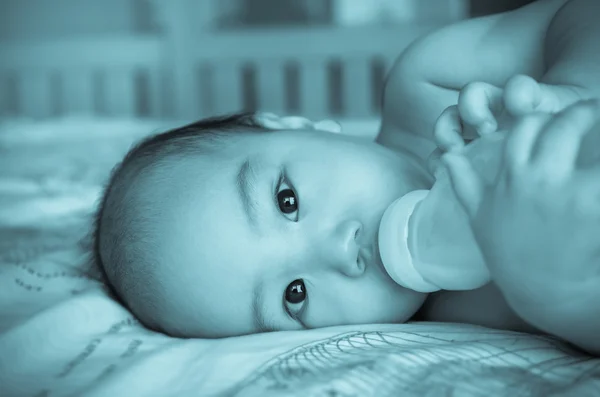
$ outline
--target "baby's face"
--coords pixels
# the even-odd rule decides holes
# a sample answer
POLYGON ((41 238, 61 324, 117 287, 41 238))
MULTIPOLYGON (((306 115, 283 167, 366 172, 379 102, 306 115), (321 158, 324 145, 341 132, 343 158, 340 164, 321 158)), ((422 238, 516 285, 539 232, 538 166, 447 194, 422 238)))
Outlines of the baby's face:
POLYGON ((398 286, 383 270, 377 247, 378 229, 382 215, 391 202, 411 190, 427 187, 428 181, 414 172, 407 159, 390 150, 372 142, 357 138, 315 131, 296 130, 259 134, 239 134, 223 151, 201 158, 185 160, 175 166, 173 184, 169 183, 170 205, 161 224, 161 240, 158 248, 165 258, 156 271, 166 298, 158 312, 167 331, 172 328, 186 329, 186 333, 215 337, 233 336, 272 330, 292 330, 349 324, 403 322, 409 319, 424 301, 425 295, 398 286))

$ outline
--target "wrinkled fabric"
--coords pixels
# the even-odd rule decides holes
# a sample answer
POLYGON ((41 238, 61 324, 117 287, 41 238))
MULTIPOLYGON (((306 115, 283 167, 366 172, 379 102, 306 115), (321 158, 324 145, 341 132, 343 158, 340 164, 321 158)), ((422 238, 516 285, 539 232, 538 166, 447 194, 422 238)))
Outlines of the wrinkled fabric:
MULTIPOLYGON (((75 119, 42 123, 18 122, 0 124, 0 312, 0 396, 298 396, 345 395, 375 396, 502 395, 511 396, 600 395, 600 359, 589 357, 551 338, 459 324, 423 323, 334 327, 307 331, 270 333, 217 340, 177 339, 144 329, 123 306, 109 296, 89 255, 89 233, 94 207, 106 176, 134 140, 159 128, 147 122, 75 119)), ((363 125, 352 130, 359 134, 363 125)))

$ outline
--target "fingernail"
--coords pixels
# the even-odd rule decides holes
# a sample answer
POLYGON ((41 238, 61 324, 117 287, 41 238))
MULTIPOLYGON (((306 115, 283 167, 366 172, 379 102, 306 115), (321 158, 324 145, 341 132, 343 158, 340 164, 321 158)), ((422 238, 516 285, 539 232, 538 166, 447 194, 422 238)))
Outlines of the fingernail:
POLYGON ((480 134, 489 134, 493 132, 497 129, 497 125, 496 122, 489 120, 483 123, 480 129, 480 134))
POLYGON ((450 135, 450 141, 449 150, 450 150, 464 146, 464 140, 461 135, 461 132, 457 130, 454 130, 453 129, 454 133, 450 135))

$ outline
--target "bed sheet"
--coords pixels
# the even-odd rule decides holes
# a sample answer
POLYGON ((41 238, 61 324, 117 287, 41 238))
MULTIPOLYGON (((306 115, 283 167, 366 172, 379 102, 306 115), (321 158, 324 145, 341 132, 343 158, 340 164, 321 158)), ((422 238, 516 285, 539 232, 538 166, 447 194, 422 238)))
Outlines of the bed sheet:
MULTIPOLYGON (((0 123, 0 396, 278 396, 428 396, 451 395, 470 396, 495 395, 518 396, 600 396, 600 360, 582 354, 553 339, 459 324, 415 323, 333 327, 308 331, 271 333, 218 340, 176 339, 144 329, 123 307, 109 297, 89 259, 89 221, 102 184, 112 167, 134 141, 171 124, 131 120, 69 119, 49 122, 13 121, 0 123)), ((370 121, 342 123, 349 133, 373 137, 378 123, 370 121)))

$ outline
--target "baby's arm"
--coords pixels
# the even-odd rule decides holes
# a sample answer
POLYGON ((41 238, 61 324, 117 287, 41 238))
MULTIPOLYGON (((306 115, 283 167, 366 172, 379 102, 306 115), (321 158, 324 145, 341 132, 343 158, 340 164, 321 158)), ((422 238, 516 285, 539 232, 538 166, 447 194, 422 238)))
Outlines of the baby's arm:
POLYGON ((425 159, 435 148, 432 137, 433 127, 438 116, 448 107, 457 103, 460 90, 469 82, 484 81, 502 88, 509 78, 517 74, 525 74, 545 83, 587 87, 592 94, 588 96, 600 95, 600 81, 597 70, 600 59, 594 41, 600 37, 600 27, 595 24, 594 15, 600 5, 594 0, 541 0, 514 11, 465 21, 446 27, 415 42, 400 57, 388 78, 386 85, 382 129, 377 141, 388 146, 402 147, 425 159))
POLYGON ((600 102, 578 102, 558 114, 533 113, 520 119, 507 134, 502 163, 498 177, 493 183, 488 183, 480 177, 469 160, 457 151, 442 156, 447 166, 456 195, 463 206, 494 281, 511 307, 519 316, 538 329, 560 337, 595 355, 600 355, 600 241, 597 236, 600 223, 600 170, 597 163, 588 163, 587 167, 579 167, 581 156, 580 147, 600 137, 600 102))

